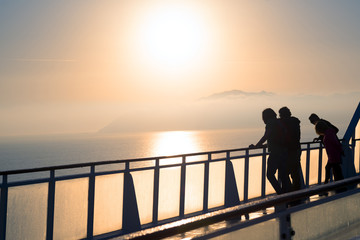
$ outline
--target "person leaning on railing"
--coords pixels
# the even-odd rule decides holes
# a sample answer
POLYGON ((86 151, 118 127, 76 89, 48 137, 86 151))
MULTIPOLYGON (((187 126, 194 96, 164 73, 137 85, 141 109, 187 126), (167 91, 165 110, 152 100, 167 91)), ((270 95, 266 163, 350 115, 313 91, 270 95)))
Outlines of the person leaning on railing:
POLYGON ((318 135, 323 136, 323 143, 325 147, 328 158, 327 165, 326 163, 325 170, 326 170, 325 175, 325 179, 324 184, 328 183, 330 179, 330 171, 332 170, 334 176, 334 180, 336 181, 344 179, 342 172, 341 163, 342 147, 337 137, 334 129, 330 127, 324 122, 322 121, 318 121, 315 126, 316 131, 318 135))
POLYGON ((291 190, 291 184, 289 176, 286 165, 287 155, 287 149, 284 143, 285 134, 285 130, 273 109, 267 107, 262 113, 262 118, 265 124, 265 132, 262 138, 258 142, 257 144, 253 144, 249 145, 249 148, 264 147, 264 143, 266 142, 270 153, 267 162, 267 177, 277 194, 288 192, 291 190), (278 171, 278 175, 280 180, 281 180, 281 184, 275 176, 276 171, 278 171))
MULTIPOLYGON (((328 121, 324 119, 319 118, 317 114, 313 113, 309 116, 309 118, 310 122, 314 125, 315 125, 320 121, 324 122, 328 127, 332 128, 335 132, 336 135, 339 131, 339 129, 328 121)), ((323 137, 325 136, 321 135, 317 138, 314 138, 313 142, 321 142, 323 141, 323 137)))

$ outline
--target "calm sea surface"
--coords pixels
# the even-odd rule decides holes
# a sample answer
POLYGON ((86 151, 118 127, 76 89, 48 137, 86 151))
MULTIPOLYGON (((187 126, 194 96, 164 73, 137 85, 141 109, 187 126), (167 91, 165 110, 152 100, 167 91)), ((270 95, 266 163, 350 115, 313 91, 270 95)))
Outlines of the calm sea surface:
POLYGON ((21 169, 68 164, 101 161, 172 155, 178 154, 229 149, 247 147, 249 144, 254 143, 262 136, 264 129, 261 128, 257 129, 216 130, 202 131, 170 131, 127 134, 98 134, 94 133, 70 135, 58 135, 15 137, 7 137, 0 138, 0 167, 1 171, 8 170, 21 169))
MULTIPOLYGON (((78 163, 159 156, 230 149, 247 147, 250 143, 256 143, 262 136, 264 128, 257 129, 220 130, 208 131, 175 131, 128 134, 113 134, 109 135, 95 134, 60 135, 30 137, 7 137, 0 138, 0 167, 1 171, 78 163)), ((14 187, 10 188, 8 198, 7 239, 39 239, 44 238, 46 231, 47 203, 48 183, 14 187)), ((54 236, 58 239, 81 239, 86 237, 87 223, 88 180, 83 178, 56 182, 56 207, 54 215, 54 236)), ((114 174, 110 177, 106 176, 97 178, 96 183, 97 195, 94 213, 94 234, 100 234, 113 231, 121 228, 123 206, 118 203, 123 203, 123 181, 120 174, 114 174)), ((180 200, 179 196, 180 192, 180 173, 179 168, 167 168, 162 170, 159 182, 158 216, 160 220, 178 216, 180 200)), ((152 221, 153 205, 153 171, 143 171, 132 174, 136 193, 140 219, 143 225, 152 221)), ((188 187, 185 188, 185 214, 200 211, 203 205, 202 183, 204 174, 203 167, 199 165, 190 167, 187 171, 188 187)), ((220 192, 224 193, 225 179, 224 165, 215 164, 213 169, 219 169, 209 173, 209 208, 220 206, 224 204, 224 197, 220 192)), ((255 160, 249 167, 249 190, 248 194, 250 198, 259 196, 261 189, 261 183, 258 178, 261 162, 255 160)), ((236 180, 241 187, 241 165, 234 163, 238 170, 236 180)), ((14 176, 10 181, 23 179, 22 176, 14 176)), ((244 195, 243 189, 238 187, 239 197, 244 195)), ((267 181, 267 191, 273 191, 267 181)), ((24 180, 30 179, 32 175, 25 176, 24 180)), ((40 176, 49 177, 45 173, 40 176)))
POLYGON ((224 130, 202 131, 170 131, 127 134, 95 134, 57 135, 40 136, 10 137, 0 139, 0 167, 2 171, 7 170, 41 167, 68 164, 111 160, 140 158, 145 157, 161 156, 195 152, 210 151, 243 147, 247 146, 261 137, 263 129, 247 129, 245 130, 224 130))

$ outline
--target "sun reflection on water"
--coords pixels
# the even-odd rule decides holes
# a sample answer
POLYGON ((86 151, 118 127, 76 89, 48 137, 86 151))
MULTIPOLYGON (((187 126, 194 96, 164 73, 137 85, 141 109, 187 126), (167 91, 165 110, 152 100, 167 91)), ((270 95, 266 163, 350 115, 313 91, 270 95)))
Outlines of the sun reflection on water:
POLYGON ((198 139, 198 135, 194 132, 188 131, 170 131, 168 132, 160 132, 155 136, 153 149, 152 156, 166 156, 180 154, 199 152, 200 148, 198 139))

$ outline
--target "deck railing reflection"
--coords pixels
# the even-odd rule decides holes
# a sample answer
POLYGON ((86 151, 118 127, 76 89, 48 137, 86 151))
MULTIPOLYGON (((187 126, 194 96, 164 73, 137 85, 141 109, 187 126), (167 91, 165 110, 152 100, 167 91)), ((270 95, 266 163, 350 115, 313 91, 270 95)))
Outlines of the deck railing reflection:
MULTIPOLYGON (((101 238, 111 236, 116 236, 216 210, 262 198, 274 193, 266 178, 266 161, 268 153, 266 148, 256 149, 240 148, 226 150, 150 158, 97 162, 2 172, 0 212, 0 239, 20 239, 25 236, 31 239, 62 239, 101 238)), ((325 161, 324 150, 320 143, 307 142, 302 144, 302 165, 306 187, 321 183, 325 161)), ((352 152, 359 152, 359 139, 353 138, 351 142, 352 152)), ((359 158, 355 158, 355 171, 359 173, 359 158)))

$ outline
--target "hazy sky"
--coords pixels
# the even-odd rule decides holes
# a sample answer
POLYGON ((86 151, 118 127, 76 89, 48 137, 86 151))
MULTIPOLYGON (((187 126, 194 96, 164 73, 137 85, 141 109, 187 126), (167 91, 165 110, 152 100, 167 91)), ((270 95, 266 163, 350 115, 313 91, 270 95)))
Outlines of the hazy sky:
MULTIPOLYGON (((215 93, 237 89, 249 92, 267 91, 286 96, 347 94, 360 91, 360 1, 350 0, 337 1, 329 0, 170 0, 63 0, 59 1, 37 0, 0 0, 0 135, 97 131, 117 118, 124 116, 137 118, 136 124, 142 124, 141 109, 161 111, 163 105, 178 106, 190 106, 192 102, 215 93)), ((352 109, 359 98, 350 103, 352 109)), ((304 101, 303 109, 309 108, 304 101)))

